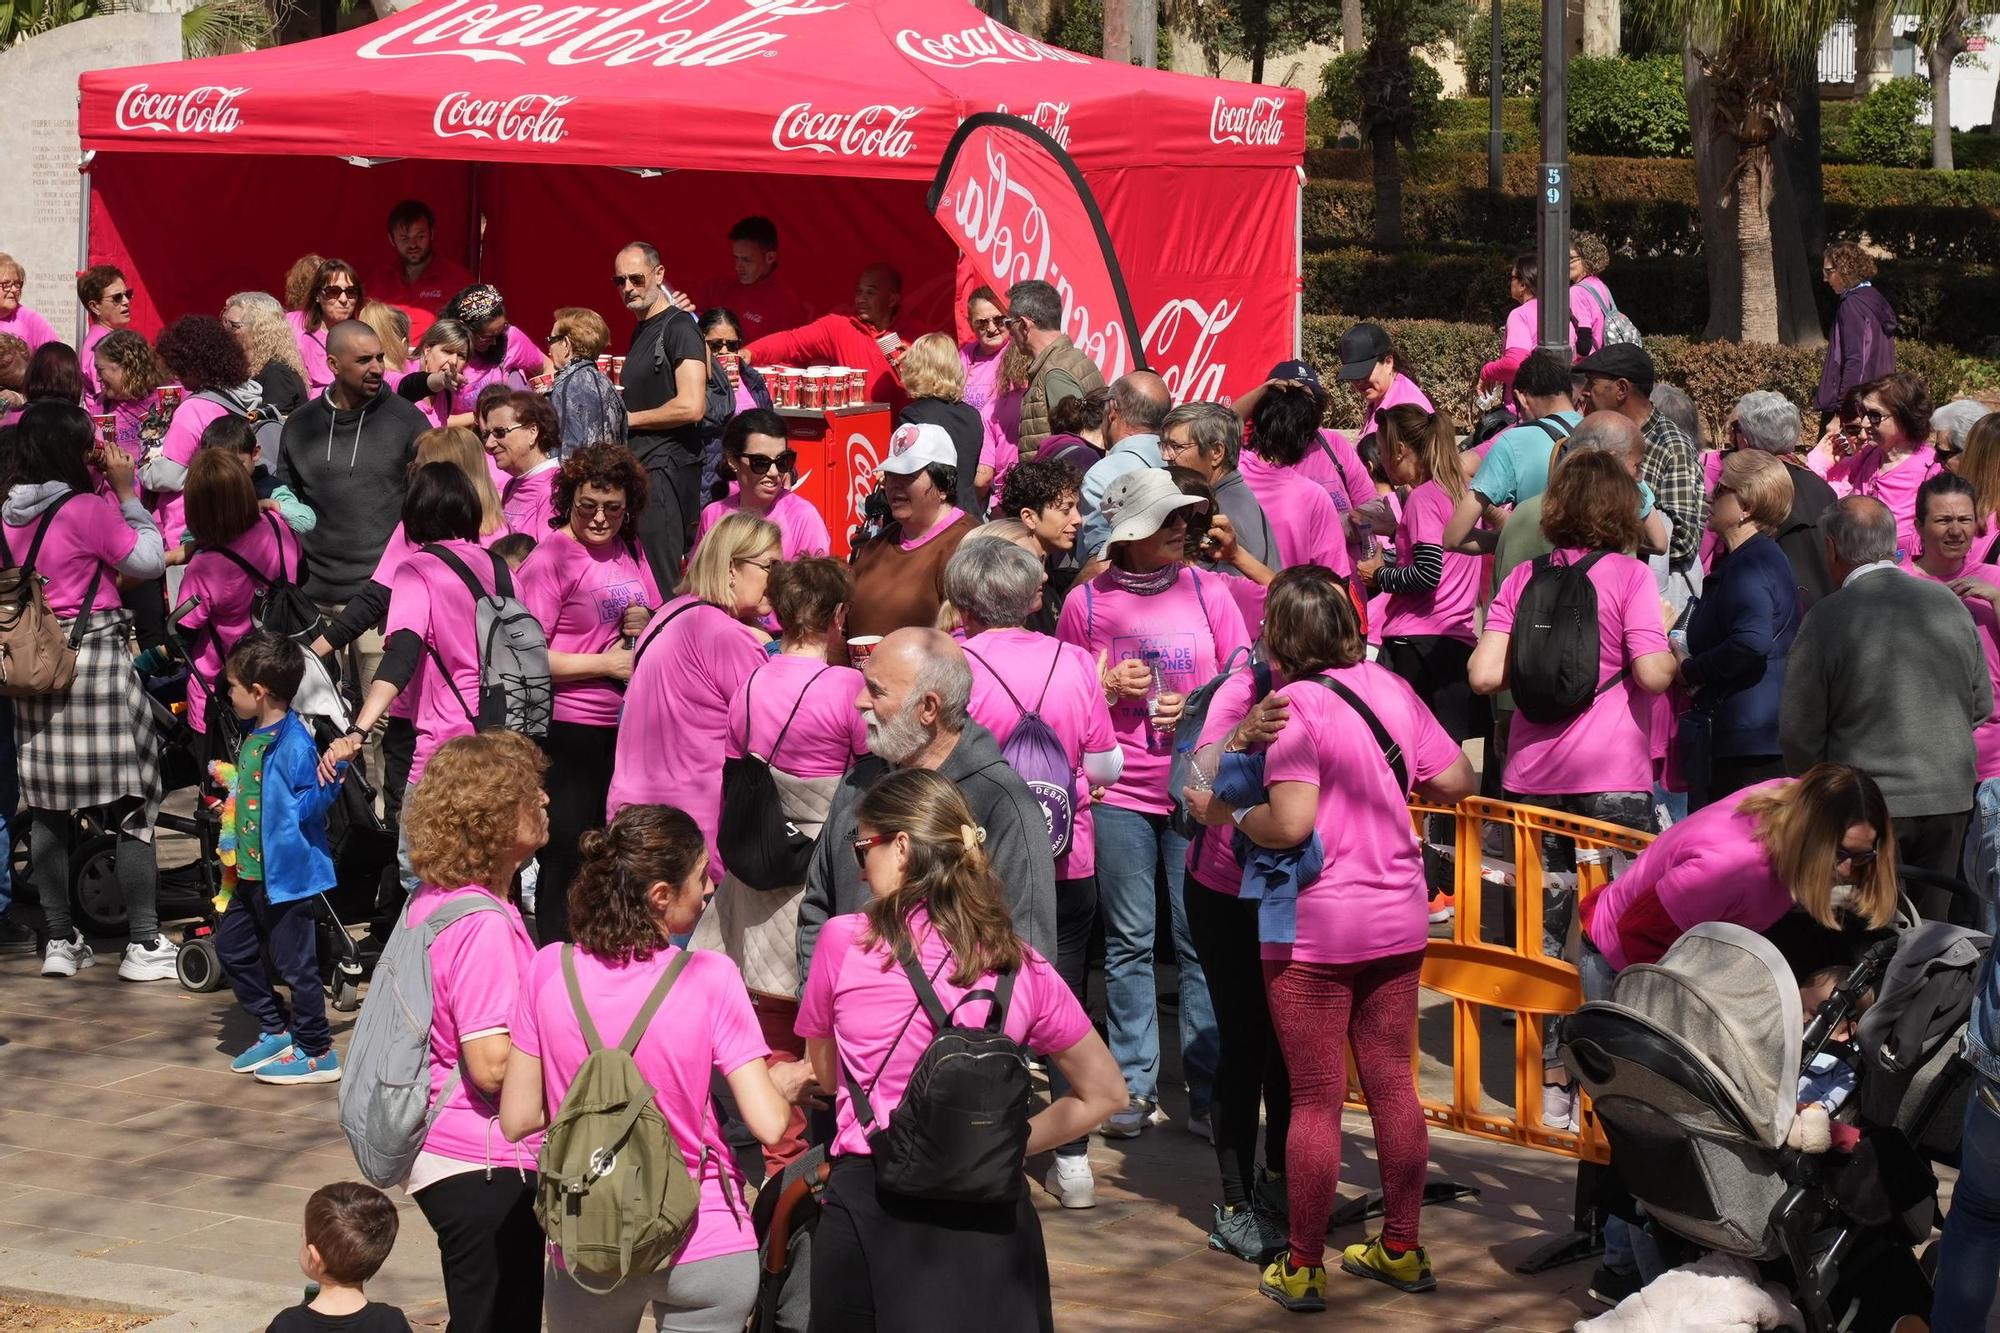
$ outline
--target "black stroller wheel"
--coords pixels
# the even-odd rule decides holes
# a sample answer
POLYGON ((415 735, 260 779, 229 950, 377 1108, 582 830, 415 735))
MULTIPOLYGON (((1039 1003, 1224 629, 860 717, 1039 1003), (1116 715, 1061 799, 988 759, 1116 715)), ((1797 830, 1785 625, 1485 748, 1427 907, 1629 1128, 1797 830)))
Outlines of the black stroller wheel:
POLYGON ((196 937, 185 941, 178 949, 176 959, 177 977, 183 988, 193 993, 206 993, 221 990, 227 982, 213 940, 207 937, 196 937))
POLYGON ((116 875, 116 835, 105 833, 87 839, 73 854, 71 862, 71 904, 76 923, 87 935, 99 937, 124 935, 127 927, 126 905, 116 875))

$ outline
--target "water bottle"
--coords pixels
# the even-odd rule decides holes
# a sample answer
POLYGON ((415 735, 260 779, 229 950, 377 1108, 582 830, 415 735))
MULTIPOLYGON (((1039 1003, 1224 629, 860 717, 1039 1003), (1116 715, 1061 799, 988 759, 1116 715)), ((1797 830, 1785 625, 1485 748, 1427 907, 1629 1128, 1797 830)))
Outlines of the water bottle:
POLYGON ((1148 720, 1146 735, 1148 753, 1158 754, 1171 753, 1173 738, 1153 725, 1159 710, 1158 698, 1165 690, 1164 676, 1158 652, 1145 652, 1142 658, 1150 672, 1150 681, 1146 697, 1148 720))

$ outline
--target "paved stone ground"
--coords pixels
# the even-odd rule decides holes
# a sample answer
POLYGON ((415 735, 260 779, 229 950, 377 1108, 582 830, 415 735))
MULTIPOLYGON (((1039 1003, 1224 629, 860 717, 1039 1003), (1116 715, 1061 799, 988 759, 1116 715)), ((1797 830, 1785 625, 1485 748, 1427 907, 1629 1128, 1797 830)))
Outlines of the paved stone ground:
MULTIPOLYGON (((98 965, 71 981, 43 980, 29 956, 0 957, 0 1249, 82 1257, 296 1287, 300 1219, 311 1188, 354 1173, 337 1125, 332 1087, 278 1089, 226 1072, 227 1054, 246 1045, 254 1030, 226 993, 192 996, 171 983, 129 984, 116 980, 114 946, 105 946, 98 965)), ((1038 1190, 1053 1272, 1058 1326, 1063 1331, 1304 1327, 1256 1293, 1252 1268, 1204 1248, 1215 1167, 1208 1145, 1170 1124, 1128 1143, 1092 1142, 1101 1202, 1095 1210, 1066 1213, 1038 1190)), ((1409 1296, 1336 1275, 1332 1309, 1381 1330, 1568 1329, 1584 1310, 1585 1264, 1533 1279, 1514 1276, 1511 1265, 1567 1221, 1570 1168, 1549 1157, 1442 1133, 1433 1136, 1433 1176, 1479 1186, 1482 1198, 1425 1210, 1425 1237, 1443 1286, 1434 1296, 1409 1296)), ((421 1323, 442 1325, 441 1287, 430 1232, 412 1204, 399 1198, 405 1210, 401 1240, 370 1294, 403 1306, 421 1323)), ((1375 1184, 1372 1147, 1363 1117, 1351 1116, 1344 1196, 1375 1184)), ((334 1015, 342 1044, 352 1016, 334 1015)), ((1358 1228, 1334 1243, 1362 1239, 1358 1228)))

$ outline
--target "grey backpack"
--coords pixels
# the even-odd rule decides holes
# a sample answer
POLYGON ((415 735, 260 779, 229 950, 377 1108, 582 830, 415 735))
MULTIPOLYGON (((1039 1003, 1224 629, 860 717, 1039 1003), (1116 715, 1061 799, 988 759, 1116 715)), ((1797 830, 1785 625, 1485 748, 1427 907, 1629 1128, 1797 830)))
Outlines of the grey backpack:
POLYGON ((494 591, 489 595, 470 570, 453 552, 435 543, 420 549, 444 563, 464 584, 473 600, 480 683, 476 707, 467 701, 435 645, 425 642, 440 674, 477 732, 504 729, 534 738, 546 737, 552 715, 553 692, 546 633, 539 620, 518 601, 505 560, 493 555, 494 591))
POLYGON ((430 1033, 435 1005, 429 947, 445 929, 473 913, 503 910, 499 902, 483 893, 444 903, 420 925, 413 926, 401 915, 377 964, 348 1049, 339 1092, 339 1121, 364 1179, 383 1189, 406 1180, 430 1129, 462 1077, 462 1068, 451 1071, 433 1105, 429 1087, 430 1033))

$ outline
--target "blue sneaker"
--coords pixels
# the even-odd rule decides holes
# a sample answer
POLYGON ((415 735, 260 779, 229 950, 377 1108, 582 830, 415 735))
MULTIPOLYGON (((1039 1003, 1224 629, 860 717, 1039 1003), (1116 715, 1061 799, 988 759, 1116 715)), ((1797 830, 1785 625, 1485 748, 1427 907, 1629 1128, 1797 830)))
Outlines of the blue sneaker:
POLYGON ((230 1067, 232 1073, 252 1073, 268 1065, 291 1056, 294 1051, 293 1039, 288 1032, 261 1035, 256 1042, 232 1061, 230 1067))
POLYGON ((330 1050, 318 1056, 307 1056, 295 1049, 288 1058, 256 1070, 254 1076, 258 1081, 270 1084, 296 1084, 336 1082, 340 1079, 341 1073, 337 1055, 330 1050))

